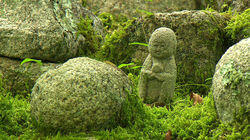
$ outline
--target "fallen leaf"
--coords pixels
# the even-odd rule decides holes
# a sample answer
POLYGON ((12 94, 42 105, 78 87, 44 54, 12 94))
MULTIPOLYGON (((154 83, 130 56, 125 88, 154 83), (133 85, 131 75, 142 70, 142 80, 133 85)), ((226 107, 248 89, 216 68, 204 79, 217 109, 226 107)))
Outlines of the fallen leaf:
POLYGON ((171 140, 172 133, 171 130, 168 130, 168 131, 165 136, 165 140, 171 140))
POLYGON ((152 104, 156 107, 164 107, 165 105, 165 103, 157 102, 156 102, 152 104))
POLYGON ((190 100, 194 99, 192 100, 194 101, 193 105, 196 105, 198 103, 202 103, 203 99, 201 96, 193 92, 190 94, 190 100))

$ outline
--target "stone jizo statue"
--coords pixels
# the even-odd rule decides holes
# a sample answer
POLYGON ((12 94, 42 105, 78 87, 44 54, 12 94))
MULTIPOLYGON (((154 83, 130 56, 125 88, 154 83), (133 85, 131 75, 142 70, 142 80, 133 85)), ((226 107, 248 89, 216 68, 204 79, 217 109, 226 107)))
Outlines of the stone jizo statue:
POLYGON ((154 104, 158 106, 164 106, 169 103, 173 96, 175 87, 177 71, 176 69, 175 58, 174 56, 175 54, 177 43, 175 34, 170 28, 162 27, 155 30, 151 36, 149 43, 149 54, 144 62, 143 67, 141 71, 139 85, 139 94, 143 99, 144 103, 150 104, 154 104))

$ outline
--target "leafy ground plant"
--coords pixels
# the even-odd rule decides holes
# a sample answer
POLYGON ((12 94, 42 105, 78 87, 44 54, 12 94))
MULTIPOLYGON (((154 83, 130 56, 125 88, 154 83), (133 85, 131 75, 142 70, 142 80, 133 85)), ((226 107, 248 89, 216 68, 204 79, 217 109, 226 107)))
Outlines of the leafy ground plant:
POLYGON ((250 9, 246 9, 248 10, 245 10, 242 14, 236 13, 228 23, 227 27, 225 28, 228 34, 229 35, 230 35, 232 39, 236 40, 237 42, 244 38, 246 38, 250 37, 250 9))
POLYGON ((21 63, 20 65, 23 65, 24 63, 31 62, 35 62, 40 65, 42 65, 43 64, 41 60, 33 59, 29 58, 25 58, 21 63))

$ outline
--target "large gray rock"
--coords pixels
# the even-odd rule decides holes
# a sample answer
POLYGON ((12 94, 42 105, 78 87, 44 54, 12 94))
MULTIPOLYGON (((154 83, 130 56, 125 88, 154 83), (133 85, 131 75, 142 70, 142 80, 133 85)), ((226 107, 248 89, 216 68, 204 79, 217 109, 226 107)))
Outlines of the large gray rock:
POLYGON ((36 82, 31 95, 31 113, 44 128, 52 128, 58 130, 73 131, 84 130, 82 131, 105 128, 111 123, 117 114, 121 110, 121 106, 128 92, 131 91, 130 82, 127 76, 115 67, 108 64, 85 57, 80 57, 78 58, 70 59, 57 69, 50 70, 42 75, 36 82))
POLYGON ((150 104, 154 103, 163 106, 170 101, 173 96, 175 87, 176 77, 177 72, 174 54, 175 56, 177 42, 176 37, 173 31, 168 28, 162 27, 155 30, 151 36, 149 43, 149 54, 144 63, 141 71, 139 83, 139 95, 143 98, 144 102, 150 104))
POLYGON ((43 60, 54 61, 64 61, 68 59, 76 56, 78 51, 84 46, 85 38, 81 35, 77 36, 77 26, 76 24, 81 16, 85 17, 86 16, 90 17, 94 21, 93 23, 95 27, 100 29, 99 32, 101 32, 100 26, 101 22, 92 14, 87 10, 81 7, 78 0, 63 0, 59 1, 51 0, 35 0, 22 1, 16 0, 5 0, 0 3, 0 55, 12 58, 16 58, 20 59, 27 58, 34 58, 43 60))
POLYGON ((21 65, 20 64, 22 61, 16 59, 12 59, 4 57, 0 57, 0 73, 1 77, 0 78, 3 82, 2 85, 4 89, 13 93, 14 95, 19 94, 26 95, 30 93, 34 85, 36 80, 45 72, 50 69, 54 69, 59 64, 53 63, 48 63, 44 62, 41 66, 39 64, 32 62, 28 62, 21 65))
POLYGON ((250 96, 249 92, 250 90, 249 86, 250 76, 250 62, 249 64, 250 56, 250 37, 241 41, 228 49, 222 57, 216 66, 216 71, 213 78, 213 92, 214 100, 218 115, 221 120, 225 122, 232 122, 235 114, 239 115, 239 111, 243 108, 249 111, 250 107, 250 96))
POLYGON ((98 10, 100 13, 105 12, 111 13, 118 16, 120 15, 124 15, 130 17, 141 15, 143 12, 170 12, 184 10, 191 10, 198 9, 196 8, 200 5, 197 5, 196 0, 151 0, 153 1, 147 0, 99 0, 92 0, 86 2, 87 7, 88 7, 93 10, 98 10))

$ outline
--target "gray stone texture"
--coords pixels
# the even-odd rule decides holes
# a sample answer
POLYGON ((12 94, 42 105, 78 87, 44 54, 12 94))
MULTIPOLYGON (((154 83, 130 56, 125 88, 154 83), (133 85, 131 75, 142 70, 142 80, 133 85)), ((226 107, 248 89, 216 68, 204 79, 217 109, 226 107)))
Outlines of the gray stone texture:
POLYGON ((76 57, 78 50, 82 47, 84 47, 85 38, 81 35, 77 36, 77 28, 76 24, 81 16, 88 16, 94 20, 93 25, 100 30, 96 31, 101 33, 101 22, 92 14, 87 10, 81 7, 78 0, 60 0, 62 1, 54 0, 50 1, 50 0, 3 0, 0 4, 0 55, 7 57, 14 58, 22 59, 27 58, 33 58, 55 62, 60 61, 65 61, 70 58, 76 57))
POLYGON ((89 9, 95 10, 101 12, 99 13, 106 12, 111 13, 115 15, 124 15, 131 18, 132 17, 141 15, 146 13, 146 12, 170 12, 184 10, 191 10, 198 9, 196 8, 200 5, 197 5, 196 0, 151 0, 153 1, 147 0, 86 0, 86 4, 89 9), (139 10, 143 10, 146 11, 145 13, 139 10))
POLYGON ((217 0, 217 6, 219 7, 217 7, 219 11, 223 11, 225 7, 225 5, 228 5, 228 7, 231 7, 233 12, 242 12, 247 9, 250 8, 250 5, 249 0, 217 0))
MULTIPOLYGON (((127 29, 128 35, 125 37, 130 43, 135 42, 148 43, 151 33, 156 29, 160 27, 166 27, 170 28, 175 32, 177 40, 177 46, 175 61, 176 59, 177 71, 177 81, 183 83, 191 82, 194 83, 203 83, 208 78, 212 77, 214 72, 215 66, 218 61, 227 48, 227 44, 224 29, 228 20, 225 16, 215 12, 195 11, 188 11, 183 11, 168 13, 157 13, 152 16, 143 17, 136 20, 132 23, 134 25, 127 29)), ((129 45, 128 48, 133 48, 135 53, 133 54, 132 61, 139 63, 143 63, 148 54, 147 47, 138 45, 129 45)))
POLYGON ((250 107, 250 96, 249 92, 250 90, 249 86, 250 78, 250 62, 249 64, 250 56, 250 38, 248 38, 243 40, 229 48, 226 52, 221 58, 216 67, 215 73, 213 79, 213 92, 214 100, 217 112, 220 119, 225 122, 232 122, 235 114, 239 114, 239 110, 243 108, 249 111, 250 107))
POLYGON ((165 105, 170 101, 173 96, 175 87, 176 77, 177 72, 174 54, 175 56, 176 47, 177 43, 175 34, 171 29, 162 27, 155 30, 152 34, 149 41, 149 54, 145 61, 141 70, 140 78, 139 83, 139 94, 143 99, 145 103, 150 104, 154 103, 156 104, 165 105))
POLYGON ((45 72, 50 69, 54 69, 59 64, 53 63, 45 63, 44 61, 41 67, 39 64, 33 62, 29 62, 25 63, 22 65, 20 65, 21 61, 16 59, 12 59, 4 57, 0 57, 0 75, 1 75, 0 79, 2 79, 3 85, 2 85, 5 90, 10 91, 15 95, 17 94, 26 95, 30 93, 36 80, 45 72))
POLYGON ((32 91, 31 98, 31 113, 44 128, 52 128, 57 130, 72 131, 79 131, 96 130, 102 128, 107 128, 110 122, 114 119, 121 109, 121 106, 126 97, 127 92, 131 91, 130 81, 127 76, 116 68, 108 64, 85 57, 80 57, 78 58, 70 59, 57 69, 50 70, 43 74, 36 82, 32 91))

